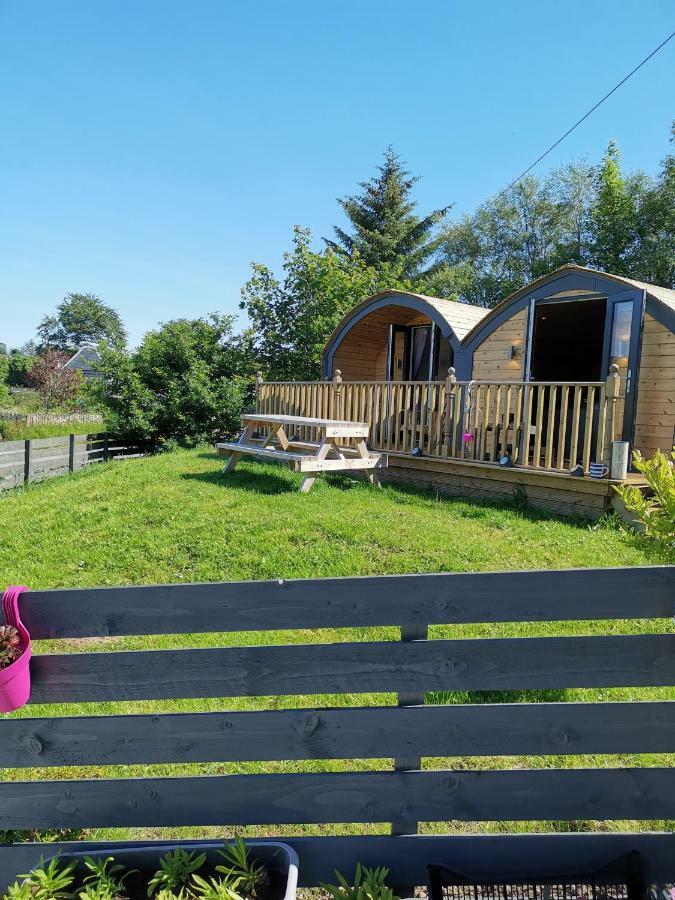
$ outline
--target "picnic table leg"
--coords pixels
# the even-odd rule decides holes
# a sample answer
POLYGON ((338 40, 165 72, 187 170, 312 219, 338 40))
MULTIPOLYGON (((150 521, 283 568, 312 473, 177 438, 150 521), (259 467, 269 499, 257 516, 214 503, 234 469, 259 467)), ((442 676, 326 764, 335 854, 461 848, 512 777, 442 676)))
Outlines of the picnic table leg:
MULTIPOLYGON (((227 474, 233 471, 242 455, 242 453, 235 451, 230 451, 230 455, 224 468, 221 474, 227 474)), ((248 438, 252 436, 254 429, 254 425, 250 424, 245 427, 245 428, 238 440, 237 443, 243 444, 247 442, 248 438)))
MULTIPOLYGON (((333 441, 324 437, 314 458, 317 460, 322 460, 327 457, 331 450, 335 449, 333 441)), ((299 489, 301 493, 308 493, 316 479, 316 474, 309 473, 304 476, 299 489)))
MULTIPOLYGON (((382 487, 378 473, 373 469, 365 469, 366 475, 370 483, 374 486, 380 488, 382 487)), ((369 454, 366 441, 362 439, 356 442, 356 446, 359 456, 365 459, 369 458, 369 454)))

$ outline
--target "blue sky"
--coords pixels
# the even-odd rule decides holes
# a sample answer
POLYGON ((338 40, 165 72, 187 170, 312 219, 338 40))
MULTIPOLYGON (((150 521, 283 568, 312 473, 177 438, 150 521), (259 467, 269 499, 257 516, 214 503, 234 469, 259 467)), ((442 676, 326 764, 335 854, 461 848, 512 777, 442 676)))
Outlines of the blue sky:
MULTIPOLYGON (((421 212, 454 201, 456 215, 469 210, 510 181, 675 27, 672 0, 461 2, 379 0, 335 3, 260 0, 256 2, 144 0, 85 0, 0 0, 0 340, 14 346, 33 336, 38 322, 68 291, 95 292, 120 311, 134 343, 160 320, 236 309, 252 258, 278 267, 295 223, 311 227, 318 239, 341 219, 335 200, 372 174, 384 147, 390 142, 422 179, 417 191, 421 212)), ((667 151, 670 122, 675 116, 675 39, 570 137, 537 171, 572 158, 598 159, 612 136, 619 141, 626 167, 654 171, 667 151)))

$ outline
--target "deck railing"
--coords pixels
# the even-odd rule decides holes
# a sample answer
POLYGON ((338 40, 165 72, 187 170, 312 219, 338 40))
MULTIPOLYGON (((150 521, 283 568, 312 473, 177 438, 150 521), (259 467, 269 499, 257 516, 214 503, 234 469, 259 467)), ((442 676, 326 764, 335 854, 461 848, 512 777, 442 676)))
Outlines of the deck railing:
MULTIPOLYGON (((256 395, 256 412, 355 420, 370 424, 369 442, 373 449, 404 453, 418 451, 427 456, 495 463, 506 457, 509 465, 562 471, 578 464, 587 472, 592 461, 608 463, 616 430, 620 382, 617 368, 613 365, 606 381, 576 383, 562 382, 482 381, 458 382, 452 368, 443 382, 343 381, 338 371, 332 381, 310 382, 266 382, 258 376, 256 395)), ((301 440, 317 439, 311 428, 300 428, 298 436, 301 440)))

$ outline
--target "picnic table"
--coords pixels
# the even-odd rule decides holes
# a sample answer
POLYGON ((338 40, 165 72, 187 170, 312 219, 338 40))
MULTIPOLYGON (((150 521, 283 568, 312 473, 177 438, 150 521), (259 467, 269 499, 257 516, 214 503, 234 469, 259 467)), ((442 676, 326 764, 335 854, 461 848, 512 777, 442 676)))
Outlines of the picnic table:
POLYGON ((376 470, 387 465, 387 455, 369 450, 366 441, 369 431, 369 423, 277 414, 256 414, 241 415, 242 433, 236 442, 220 442, 216 445, 219 453, 229 457, 223 472, 230 473, 243 455, 275 460, 290 464, 293 469, 304 474, 300 492, 310 491, 318 473, 329 472, 363 470, 373 486, 381 486, 376 470), (311 429, 318 437, 317 441, 300 440, 295 435, 295 429, 311 429), (269 432, 261 440, 254 435, 263 427, 269 432))

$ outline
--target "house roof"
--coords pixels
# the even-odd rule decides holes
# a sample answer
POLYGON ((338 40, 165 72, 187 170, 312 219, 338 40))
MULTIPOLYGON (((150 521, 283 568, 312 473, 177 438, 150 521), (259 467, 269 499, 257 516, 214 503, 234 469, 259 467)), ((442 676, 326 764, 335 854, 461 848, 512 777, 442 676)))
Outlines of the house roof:
POLYGON ((458 342, 462 341, 466 334, 488 314, 489 310, 461 302, 395 289, 389 289, 368 297, 347 312, 326 341, 325 347, 329 348, 351 319, 357 321, 364 314, 368 307, 374 305, 383 300, 390 300, 392 305, 397 305, 397 300, 403 305, 412 305, 427 312, 432 320, 442 319, 455 336, 458 342))
MULTIPOLYGON (((645 291, 647 296, 671 310, 675 312, 675 290, 639 281, 625 277, 573 264, 566 264, 561 266, 544 276, 531 282, 512 293, 494 307, 465 334, 467 341, 473 338, 479 327, 496 317, 507 307, 519 298, 545 284, 567 274, 581 274, 604 281, 613 281, 622 286, 638 288, 645 291)), ((598 292, 605 293, 604 289, 599 285, 598 292)))
POLYGON ((87 344, 84 344, 68 361, 64 363, 64 368, 70 368, 84 370, 91 370, 93 365, 100 362, 100 357, 95 346, 87 344))

